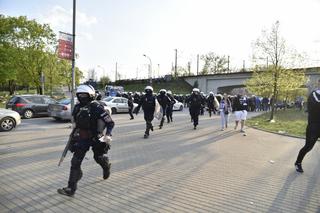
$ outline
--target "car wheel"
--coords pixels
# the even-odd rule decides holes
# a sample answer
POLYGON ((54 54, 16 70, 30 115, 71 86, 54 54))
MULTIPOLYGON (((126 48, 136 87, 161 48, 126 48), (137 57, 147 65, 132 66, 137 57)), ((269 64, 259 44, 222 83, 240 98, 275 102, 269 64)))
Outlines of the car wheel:
POLYGON ((112 114, 116 114, 117 112, 116 108, 112 108, 112 110, 111 108, 112 114))
POLYGON ((28 109, 24 111, 23 116, 24 118, 28 119, 32 118, 34 113, 33 112, 32 110, 28 109))
POLYGON ((15 126, 15 120, 13 118, 9 117, 7 117, 3 118, 0 122, 0 130, 3 131, 11 131, 15 126))
POLYGON ((183 106, 181 105, 179 109, 181 112, 183 110, 183 106))

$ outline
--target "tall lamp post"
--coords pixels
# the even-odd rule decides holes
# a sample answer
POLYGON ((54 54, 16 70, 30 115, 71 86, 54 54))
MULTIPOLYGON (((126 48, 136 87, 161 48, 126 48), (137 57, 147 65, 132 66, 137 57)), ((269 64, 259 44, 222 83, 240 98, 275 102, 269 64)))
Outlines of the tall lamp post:
POLYGON ((142 55, 147 58, 148 58, 150 63, 149 66, 149 75, 148 73, 150 81, 151 82, 149 82, 151 86, 152 84, 152 62, 150 57, 145 54, 142 55))

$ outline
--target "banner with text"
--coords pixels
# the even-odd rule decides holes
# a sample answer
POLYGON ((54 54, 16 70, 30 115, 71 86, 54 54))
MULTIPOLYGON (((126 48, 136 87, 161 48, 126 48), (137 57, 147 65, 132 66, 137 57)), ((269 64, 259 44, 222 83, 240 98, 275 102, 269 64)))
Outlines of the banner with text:
POLYGON ((59 40, 58 53, 58 57, 63 59, 72 60, 72 56, 73 40, 72 35, 67 33, 61 32, 59 32, 59 40))

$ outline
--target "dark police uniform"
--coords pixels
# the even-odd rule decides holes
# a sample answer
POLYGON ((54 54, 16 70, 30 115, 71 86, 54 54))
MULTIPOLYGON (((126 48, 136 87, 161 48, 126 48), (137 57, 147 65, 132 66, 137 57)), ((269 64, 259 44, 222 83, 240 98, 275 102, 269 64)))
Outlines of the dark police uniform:
POLYGON ((190 112, 191 118, 194 124, 194 129, 196 129, 196 127, 198 124, 198 122, 202 100, 201 96, 199 94, 195 94, 193 92, 189 98, 188 102, 190 107, 190 112))
POLYGON ((147 93, 141 97, 139 104, 137 107, 136 112, 137 113, 139 112, 141 105, 144 112, 144 118, 146 122, 146 129, 144 137, 147 138, 151 129, 153 131, 152 121, 154 118, 155 107, 155 103, 156 97, 151 93, 147 93))
MULTIPOLYGON (((74 194, 77 188, 77 182, 82 178, 81 164, 84 158, 86 153, 91 146, 94 154, 94 158, 97 163, 102 167, 103 171, 103 178, 106 179, 110 176, 110 164, 107 156, 103 156, 107 153, 109 148, 110 148, 108 144, 99 141, 99 137, 102 136, 104 128, 106 127, 106 135, 111 135, 112 130, 114 126, 114 123, 109 113, 104 110, 103 106, 96 101, 94 101, 86 105, 79 104, 75 105, 72 116, 73 116, 76 125, 76 129, 77 135, 75 139, 75 142, 70 148, 73 153, 73 156, 71 162, 71 166, 68 184, 67 188, 72 190, 65 194, 70 196, 74 194), (100 125, 104 125, 101 127, 100 125)), ((63 194, 63 190, 61 189, 59 193, 63 194)))
POLYGON ((161 129, 163 125, 167 110, 168 107, 170 107, 170 100, 166 94, 164 93, 166 92, 160 92, 160 93, 157 97, 157 99, 159 103, 162 108, 163 114, 163 116, 160 122, 159 128, 161 129))
POLYGON ((175 103, 174 97, 172 95, 168 94, 168 98, 169 100, 166 114, 167 118, 167 122, 169 123, 173 121, 172 115, 173 113, 173 107, 175 103))

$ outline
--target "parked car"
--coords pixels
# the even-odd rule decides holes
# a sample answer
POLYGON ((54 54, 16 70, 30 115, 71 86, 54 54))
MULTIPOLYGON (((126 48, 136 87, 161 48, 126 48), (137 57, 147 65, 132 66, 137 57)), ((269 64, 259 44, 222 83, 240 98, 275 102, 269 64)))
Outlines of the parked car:
POLYGON ((175 99, 175 103, 176 102, 173 107, 173 110, 176 111, 182 111, 184 107, 183 105, 184 104, 180 102, 175 99))
POLYGON ((0 108, 0 131, 10 131, 17 126, 20 125, 21 121, 21 117, 20 117, 19 113, 16 112, 11 110, 0 108))
POLYGON ((47 96, 43 95, 15 95, 10 99, 6 105, 6 109, 11 109, 17 112, 25 118, 27 119, 31 118, 35 116, 48 116, 48 105, 54 103, 58 102, 57 101, 47 96))
MULTIPOLYGON (((67 99, 63 99, 54 104, 49 104, 48 108, 48 112, 49 116, 54 118, 56 120, 71 120, 71 98, 65 98, 67 99)), ((111 108, 107 106, 104 106, 105 110, 109 110, 109 112, 111 112, 111 108)), ((74 103, 78 103, 78 101, 76 97, 74 100, 74 103)))
MULTIPOLYGON (((119 97, 108 97, 101 100, 106 103, 106 105, 110 107, 111 109, 112 114, 115 114, 119 112, 129 112, 128 100, 127 98, 119 97)), ((133 108, 133 111, 138 105, 137 103, 133 103, 134 107, 133 108)))
MULTIPOLYGON (((56 103, 49 104, 48 107, 48 115, 56 120, 71 120, 71 98, 67 98, 61 100, 56 103)), ((75 103, 77 103, 77 99, 75 97, 74 102, 75 103)))

